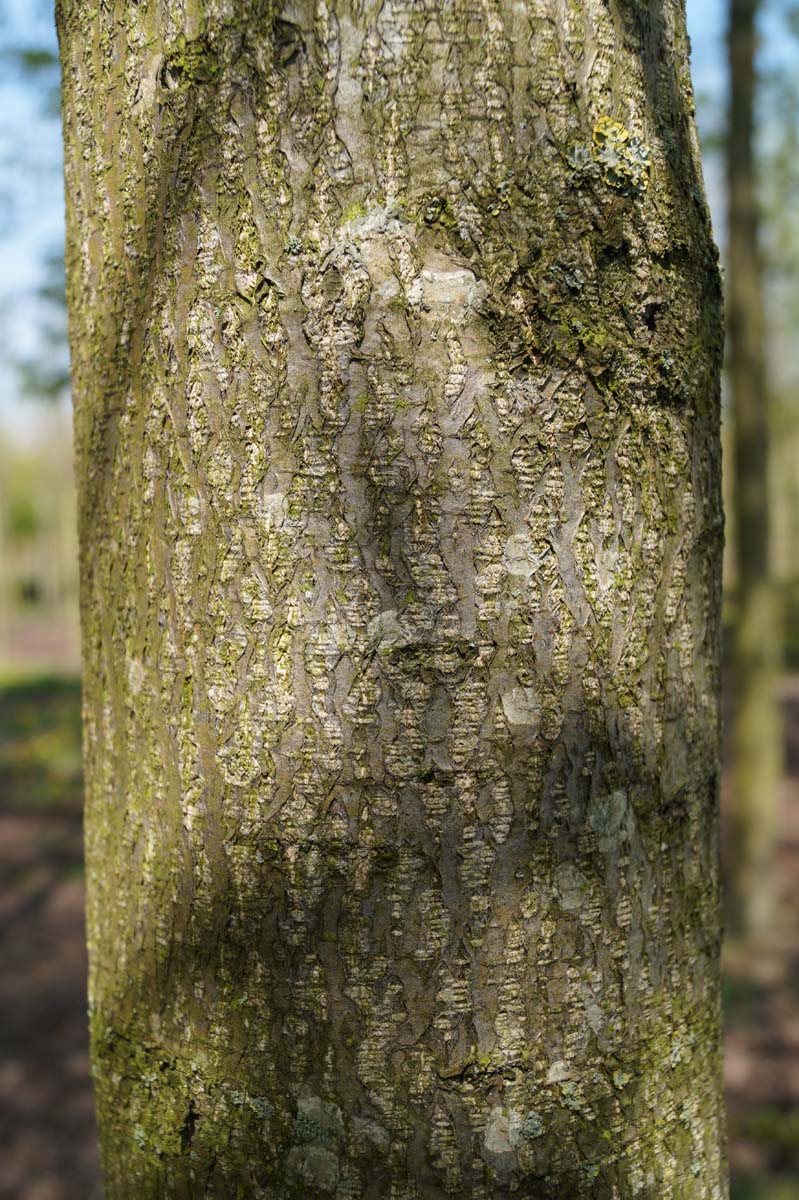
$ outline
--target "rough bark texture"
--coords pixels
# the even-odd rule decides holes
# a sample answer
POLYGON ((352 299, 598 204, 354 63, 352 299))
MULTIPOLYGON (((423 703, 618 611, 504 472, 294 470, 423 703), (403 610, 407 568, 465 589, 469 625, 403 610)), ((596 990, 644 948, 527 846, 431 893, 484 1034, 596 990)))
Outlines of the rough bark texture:
POLYGON ((734 652, 736 713, 734 723, 735 795, 730 914, 737 932, 750 933, 767 930, 773 909, 772 879, 776 841, 776 818, 781 766, 781 724, 777 696, 780 632, 777 599, 771 575, 769 500, 769 408, 767 387, 762 260, 760 250, 754 138, 755 53, 758 0, 731 0, 729 33, 730 111, 728 144, 729 252, 728 320, 730 336, 729 371, 733 402, 735 543, 737 577, 734 652))
POLYGON ((499 1200, 506 1197, 720 1197, 724 1195, 718 1041, 717 660, 721 526, 718 441, 719 281, 698 168, 681 5, 613 0, 298 0, 282 9, 261 0, 60 0, 70 228, 68 262, 81 510, 92 1042, 108 1196, 499 1200))

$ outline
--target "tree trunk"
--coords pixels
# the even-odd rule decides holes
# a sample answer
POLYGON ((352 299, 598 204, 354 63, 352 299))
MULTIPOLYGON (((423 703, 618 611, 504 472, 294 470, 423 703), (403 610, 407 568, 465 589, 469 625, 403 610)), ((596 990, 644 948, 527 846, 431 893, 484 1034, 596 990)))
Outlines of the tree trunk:
POLYGON ((737 583, 734 664, 736 713, 733 728, 735 771, 734 819, 731 841, 730 916, 737 931, 748 935, 767 930, 773 907, 772 889, 778 792, 781 770, 781 726, 777 698, 780 630, 770 564, 768 452, 769 412, 766 380, 763 272, 760 251, 754 139, 755 49, 758 0, 731 0, 729 29, 730 113, 728 136, 729 276, 727 296, 730 339, 729 371, 732 394, 734 446, 733 489, 737 583))
POLYGON ((296 0, 282 11, 263 0, 60 0, 67 156, 69 293, 80 489, 92 1044, 107 1196, 501 1200, 506 1197, 722 1197, 725 1193, 720 1130, 717 833, 717 686, 721 526, 718 429, 719 283, 697 159, 681 5, 620 0, 296 0))

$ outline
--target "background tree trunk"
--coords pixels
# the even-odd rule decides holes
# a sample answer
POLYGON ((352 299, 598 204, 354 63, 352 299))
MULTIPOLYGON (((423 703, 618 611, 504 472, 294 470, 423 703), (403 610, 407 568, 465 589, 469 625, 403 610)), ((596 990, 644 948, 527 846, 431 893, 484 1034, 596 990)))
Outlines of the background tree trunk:
POLYGON ((68 262, 81 520, 91 1027, 108 1197, 382 1198, 722 1197, 718 1023, 717 686, 721 524, 718 445, 719 285, 692 124, 686 38, 680 4, 549 0, 297 0, 282 10, 261 0, 108 0, 94 7, 60 0, 69 229, 68 262))
POLYGON ((776 839, 777 801, 781 769, 781 729, 777 690, 781 638, 777 600, 771 575, 769 501, 769 408, 766 373, 762 258, 760 252, 754 136, 755 66, 757 0, 731 0, 729 29, 730 107, 728 138, 729 271, 727 307, 730 338, 729 373, 732 395, 734 446, 733 468, 736 566, 736 616, 734 638, 734 664, 736 711, 733 728, 735 792, 729 907, 732 924, 739 933, 750 934, 766 930, 773 910, 772 880, 776 839))

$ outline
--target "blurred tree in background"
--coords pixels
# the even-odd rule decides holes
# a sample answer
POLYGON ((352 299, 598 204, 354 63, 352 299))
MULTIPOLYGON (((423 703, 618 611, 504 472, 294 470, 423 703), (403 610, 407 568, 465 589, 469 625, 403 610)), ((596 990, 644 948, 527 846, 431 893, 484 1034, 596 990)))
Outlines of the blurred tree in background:
POLYGON ((734 647, 736 710, 734 721, 735 797, 733 825, 731 911, 735 929, 747 932, 764 928, 772 910, 771 881, 776 825, 776 802, 780 774, 781 734, 776 692, 780 646, 777 599, 771 573, 769 503, 769 397, 767 388, 763 274, 755 156, 756 18, 760 0, 731 0, 729 29, 730 101, 727 147, 728 243, 727 309, 729 336, 728 356, 733 412, 736 575, 734 647))
MULTIPOLYGON (((797 81, 778 69, 761 81, 756 70, 759 0, 730 0, 728 37, 729 109, 726 143, 727 195, 727 262, 728 368, 732 410, 731 505, 734 563, 732 597, 735 714, 733 727, 734 803, 729 868, 731 929, 743 935, 766 932, 773 915, 773 871, 782 760, 782 735, 777 685, 783 659, 783 600, 777 579, 795 585, 796 557, 784 551, 796 537, 797 467, 796 404, 790 393, 796 382, 795 355, 785 351, 785 316, 796 317, 797 81), (760 147, 757 140, 759 86, 766 102, 760 147), (783 452, 772 459, 769 443, 776 440, 783 452), (773 291, 767 314, 767 283, 773 291)), ((796 6, 784 10, 788 33, 798 27, 796 6)))

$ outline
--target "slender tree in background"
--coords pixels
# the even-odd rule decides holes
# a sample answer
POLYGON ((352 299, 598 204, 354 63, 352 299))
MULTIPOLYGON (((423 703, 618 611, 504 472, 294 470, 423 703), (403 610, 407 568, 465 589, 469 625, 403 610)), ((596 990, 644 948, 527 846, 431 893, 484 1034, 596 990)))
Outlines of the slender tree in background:
POLYGON ((768 460, 769 409, 766 370, 763 273, 760 249, 754 134, 756 77, 755 67, 757 0, 730 0, 728 45, 729 49, 730 105, 727 158, 729 227, 727 309, 730 338, 729 361, 734 433, 733 494, 736 541, 736 618, 734 636, 734 677, 736 710, 733 729, 735 794, 731 849, 730 909, 733 925, 741 934, 761 932, 767 927, 773 906, 772 888, 778 792, 781 769, 781 733, 777 697, 780 642, 780 624, 770 562, 768 460))
POLYGON ((67 256, 80 499, 92 1047, 107 1196, 501 1200, 506 1197, 720 1198, 726 1193, 720 1130, 717 837, 719 563, 719 281, 697 159, 682 5, 530 0, 297 0, 283 10, 265 0, 60 0, 69 230, 67 256))

